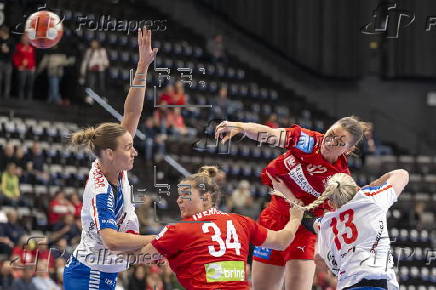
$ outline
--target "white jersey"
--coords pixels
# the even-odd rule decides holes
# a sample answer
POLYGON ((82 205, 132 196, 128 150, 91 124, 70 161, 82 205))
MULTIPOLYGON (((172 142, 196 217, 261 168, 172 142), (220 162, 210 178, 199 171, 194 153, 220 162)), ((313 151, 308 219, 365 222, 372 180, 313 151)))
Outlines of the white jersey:
POLYGON ((320 229, 318 235, 318 252, 338 279, 337 289, 351 286, 363 279, 388 279, 388 289, 398 289, 399 287, 393 268, 393 260, 390 245, 390 239, 388 234, 386 213, 393 203, 397 201, 397 196, 392 186, 386 183, 377 187, 367 187, 359 191, 350 202, 333 212, 326 213, 320 221, 320 229))
POLYGON ((129 261, 129 257, 125 254, 121 252, 111 251, 105 247, 98 231, 107 228, 122 232, 127 232, 139 234, 139 223, 136 215, 134 206, 131 202, 131 191, 127 176, 127 172, 123 171, 119 178, 118 192, 114 194, 112 187, 107 180, 98 167, 97 160, 93 162, 83 196, 83 205, 81 213, 82 229, 83 227, 80 243, 74 251, 73 256, 80 262, 94 270, 111 273, 120 272, 128 268, 129 261))

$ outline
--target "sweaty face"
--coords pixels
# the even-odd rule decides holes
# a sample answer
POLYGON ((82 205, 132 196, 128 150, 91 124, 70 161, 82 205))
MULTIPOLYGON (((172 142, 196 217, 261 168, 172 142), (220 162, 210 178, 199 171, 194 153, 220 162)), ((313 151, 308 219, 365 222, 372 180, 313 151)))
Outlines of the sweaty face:
POLYGON ((334 125, 328 129, 329 130, 325 133, 321 148, 321 153, 324 157, 328 158, 332 158, 334 159, 347 152, 351 151, 351 149, 354 145, 353 142, 353 138, 351 134, 347 130, 343 128, 339 125, 334 125))
POLYGON ((178 190, 179 196, 177 200, 177 203, 179 207, 182 218, 187 218, 197 213, 201 212, 205 210, 203 197, 201 199, 200 193, 198 189, 194 188, 194 181, 184 181, 182 180, 178 186, 178 190))
POLYGON ((117 138, 117 143, 118 145, 116 150, 113 150, 113 158, 112 162, 121 170, 129 170, 133 168, 134 159, 137 154, 137 152, 133 146, 133 139, 129 132, 126 132, 125 134, 117 138))

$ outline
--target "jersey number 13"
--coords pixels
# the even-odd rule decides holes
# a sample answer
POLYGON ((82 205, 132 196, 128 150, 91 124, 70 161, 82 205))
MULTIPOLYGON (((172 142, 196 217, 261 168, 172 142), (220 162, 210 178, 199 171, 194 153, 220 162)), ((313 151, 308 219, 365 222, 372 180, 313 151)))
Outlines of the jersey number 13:
POLYGON ((349 236, 349 232, 344 233, 338 237, 339 233, 337 227, 338 222, 336 218, 332 218, 330 226, 335 236, 334 240, 337 250, 340 250, 342 247, 341 241, 340 241, 339 237, 342 237, 342 239, 346 244, 350 244, 354 242, 358 237, 358 230, 355 224, 353 223, 354 211, 353 209, 349 209, 339 214, 339 217, 341 222, 345 222, 345 227, 350 229, 351 233, 349 236))

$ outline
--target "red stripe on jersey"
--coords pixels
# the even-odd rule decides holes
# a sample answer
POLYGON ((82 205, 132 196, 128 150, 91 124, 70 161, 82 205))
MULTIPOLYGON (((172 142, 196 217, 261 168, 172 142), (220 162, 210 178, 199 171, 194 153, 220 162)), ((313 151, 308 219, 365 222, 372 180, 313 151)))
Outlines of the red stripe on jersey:
POLYGON ((93 213, 94 221, 97 229, 98 231, 99 227, 97 223, 96 213, 95 202, 95 196, 92 200, 93 213))
POLYGON ((392 188, 392 185, 388 185, 387 187, 380 189, 374 192, 367 192, 369 193, 365 192, 364 194, 367 196, 373 196, 378 194, 382 192, 391 188, 392 188))

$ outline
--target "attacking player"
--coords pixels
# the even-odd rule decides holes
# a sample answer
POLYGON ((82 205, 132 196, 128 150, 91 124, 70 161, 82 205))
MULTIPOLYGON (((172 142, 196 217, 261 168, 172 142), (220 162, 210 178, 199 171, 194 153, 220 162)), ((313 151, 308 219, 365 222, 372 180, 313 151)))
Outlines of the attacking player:
MULTIPOLYGON (((319 217, 323 215, 325 210, 329 209, 326 198, 321 196, 328 178, 337 173, 349 173, 346 155, 351 153, 362 138, 366 124, 353 117, 344 117, 336 122, 323 134, 302 128, 296 125, 289 128, 272 128, 254 123, 229 122, 225 120, 216 127, 215 138, 223 138, 221 142, 225 142, 237 134, 241 133, 254 140, 287 149, 287 152, 270 162, 260 175, 263 183, 271 186, 271 180, 266 173, 283 180, 289 190, 306 205, 316 201, 312 214, 319 217)), ((284 281, 286 289, 308 290, 312 288, 315 269, 314 256, 316 235, 300 226, 291 245, 283 251, 279 251, 265 247, 256 247, 253 256, 253 286, 255 290, 264 289, 268 290, 281 289, 284 281)), ((288 214, 290 205, 280 193, 273 191, 271 201, 267 208, 263 210, 259 218, 259 223, 269 229, 276 230, 281 230, 289 218, 288 214)))
MULTIPOLYGON (((407 171, 399 169, 385 174, 367 186, 360 189, 348 174, 336 174, 330 178, 323 194, 329 198, 329 203, 334 211, 327 213, 312 224, 306 223, 308 229, 318 234, 318 251, 332 272, 336 275, 338 280, 337 289, 390 289, 398 289, 399 287, 393 267, 393 260, 390 248, 390 240, 387 227, 387 211, 397 199, 409 181, 409 175, 407 171)), ((276 188, 281 189, 284 195, 291 200, 296 200, 291 192, 281 184, 274 184, 276 188)))
MULTIPOLYGON (((158 252, 167 258, 172 269, 176 274, 181 284, 187 289, 228 289, 245 290, 249 289, 247 279, 246 264, 250 243, 279 250, 285 249, 290 243, 294 237, 303 215, 303 211, 297 207, 291 207, 288 220, 283 229, 277 231, 269 230, 258 224, 250 218, 237 214, 221 212, 215 208, 215 203, 219 195, 219 189, 214 180, 218 168, 205 166, 200 168, 199 172, 183 179, 179 185, 179 196, 177 201, 183 220, 179 223, 166 226, 156 238, 143 249, 143 254, 152 255, 158 252)), ((266 275, 264 279, 270 279, 266 275)))

